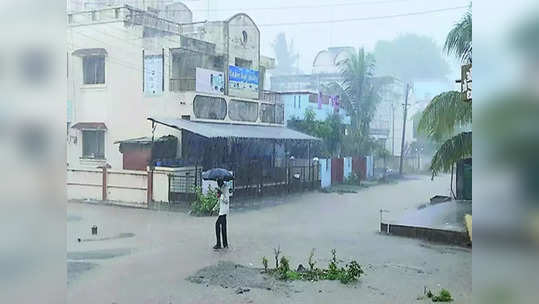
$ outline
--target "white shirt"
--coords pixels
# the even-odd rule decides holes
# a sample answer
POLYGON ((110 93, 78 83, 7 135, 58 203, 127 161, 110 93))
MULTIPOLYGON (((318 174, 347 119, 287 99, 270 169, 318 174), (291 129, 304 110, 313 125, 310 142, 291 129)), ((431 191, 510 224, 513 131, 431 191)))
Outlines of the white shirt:
POLYGON ((226 183, 220 188, 222 193, 221 194, 219 198, 219 215, 227 215, 229 212, 229 188, 227 184, 226 183))

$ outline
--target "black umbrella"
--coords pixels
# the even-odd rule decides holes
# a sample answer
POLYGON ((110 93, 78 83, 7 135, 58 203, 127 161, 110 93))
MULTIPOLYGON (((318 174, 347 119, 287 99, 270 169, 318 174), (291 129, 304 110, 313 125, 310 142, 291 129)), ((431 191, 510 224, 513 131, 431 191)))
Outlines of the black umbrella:
POLYGON ((209 170, 202 173, 202 178, 205 180, 213 180, 215 181, 220 179, 224 181, 229 181, 234 179, 234 177, 231 172, 225 169, 219 168, 212 168, 214 169, 209 169, 209 170))

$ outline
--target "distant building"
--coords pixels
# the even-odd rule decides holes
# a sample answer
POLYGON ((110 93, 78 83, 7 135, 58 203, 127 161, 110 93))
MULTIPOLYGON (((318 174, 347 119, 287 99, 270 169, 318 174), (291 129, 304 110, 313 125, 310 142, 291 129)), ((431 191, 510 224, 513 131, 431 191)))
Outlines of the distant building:
POLYGON ((323 121, 329 116, 335 113, 340 114, 343 124, 350 125, 350 118, 345 109, 337 105, 337 106, 331 104, 330 96, 322 95, 321 98, 320 103, 318 103, 318 93, 310 91, 291 91, 289 92, 279 92, 281 100, 284 106, 285 117, 285 121, 288 121, 294 118, 304 119, 306 110, 310 109, 314 112, 316 120, 323 121))

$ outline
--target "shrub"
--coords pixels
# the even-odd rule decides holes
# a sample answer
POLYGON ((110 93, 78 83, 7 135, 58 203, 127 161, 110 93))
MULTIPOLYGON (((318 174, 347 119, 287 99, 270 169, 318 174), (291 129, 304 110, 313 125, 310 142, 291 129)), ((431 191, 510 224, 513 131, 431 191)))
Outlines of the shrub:
POLYGON ((281 275, 282 276, 286 276, 286 275, 290 270, 289 261, 284 255, 280 260, 280 265, 278 269, 278 270, 281 275))
POLYGON ((440 290, 440 294, 432 297, 432 301, 435 302, 449 302, 453 301, 453 300, 449 291, 445 289, 440 290))
POLYGON ((209 188, 207 194, 202 194, 202 188, 198 187, 195 189, 196 199, 191 205, 191 210, 193 214, 201 216, 209 215, 213 215, 217 213, 214 209, 216 206, 218 201, 217 194, 216 190, 209 188))
POLYGON ((360 178, 358 174, 354 173, 353 172, 350 176, 345 179, 345 184, 354 185, 360 185, 360 178))
POLYGON ((264 272, 268 272, 268 261, 266 257, 264 256, 262 259, 262 263, 264 268, 264 272))

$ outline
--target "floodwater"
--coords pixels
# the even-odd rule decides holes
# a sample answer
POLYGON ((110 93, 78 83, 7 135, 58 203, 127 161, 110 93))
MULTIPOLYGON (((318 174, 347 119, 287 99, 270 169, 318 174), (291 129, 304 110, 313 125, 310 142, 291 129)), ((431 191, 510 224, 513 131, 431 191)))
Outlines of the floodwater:
POLYGON ((287 202, 240 212, 232 210, 228 218, 229 250, 212 251, 215 240, 213 217, 193 217, 181 212, 157 211, 75 203, 68 204, 68 216, 76 220, 69 221, 67 228, 68 257, 77 257, 69 262, 87 263, 70 268, 76 272, 68 288, 68 303, 359 303, 422 303, 418 298, 426 287, 434 291, 444 288, 448 289, 457 303, 471 303, 471 275, 472 255, 470 249, 424 243, 419 240, 378 234, 380 209, 389 210, 385 215, 398 218, 426 203, 435 194, 448 194, 449 176, 443 176, 432 181, 426 176, 394 184, 380 185, 347 194, 311 192, 290 196, 287 202), (310 250, 315 247, 315 258, 319 267, 327 267, 331 249, 335 248, 339 259, 344 263, 353 259, 361 264, 365 272, 358 283, 351 286, 329 281, 289 283, 290 292, 282 293, 260 288, 251 288, 249 292, 237 294, 231 288, 193 283, 186 279, 202 269, 226 261, 252 267, 262 267, 261 260, 264 255, 272 262, 275 247, 280 247, 283 254, 290 259, 291 267, 295 269, 299 263, 306 265, 310 250), (77 242, 78 238, 92 238, 90 231, 92 225, 97 225, 101 241, 77 242), (109 238, 108 237, 132 232, 133 237, 109 238))

